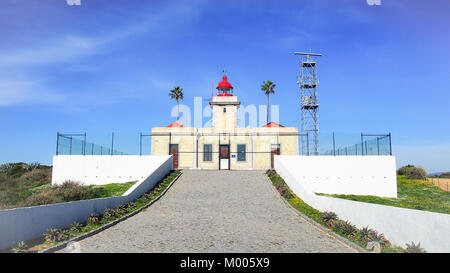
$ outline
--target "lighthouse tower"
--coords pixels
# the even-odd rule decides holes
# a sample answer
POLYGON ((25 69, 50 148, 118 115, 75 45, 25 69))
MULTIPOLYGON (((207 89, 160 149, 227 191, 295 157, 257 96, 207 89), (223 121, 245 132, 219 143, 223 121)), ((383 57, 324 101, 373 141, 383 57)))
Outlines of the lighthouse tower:
POLYGON ((212 126, 215 131, 224 132, 229 132, 234 130, 237 126, 238 121, 237 117, 237 113, 240 103, 237 98, 237 97, 233 95, 233 88, 231 84, 227 81, 227 76, 224 74, 222 81, 216 86, 217 92, 216 96, 213 96, 212 100, 210 103, 211 109, 212 107, 213 117, 212 126))

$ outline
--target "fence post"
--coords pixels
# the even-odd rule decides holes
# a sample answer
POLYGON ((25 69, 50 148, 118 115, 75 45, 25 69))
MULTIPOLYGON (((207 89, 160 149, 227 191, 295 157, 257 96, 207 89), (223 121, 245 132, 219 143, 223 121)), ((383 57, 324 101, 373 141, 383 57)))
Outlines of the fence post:
POLYGON ((59 147, 59 135, 60 135, 58 131, 57 134, 57 140, 56 151, 56 155, 58 155, 59 147))
POLYGON ((391 157, 392 155, 392 149, 391 136, 391 132, 389 132, 389 138, 390 152, 391 157))
POLYGON ((86 131, 84 134, 84 139, 83 146, 82 150, 83 148, 83 155, 87 154, 86 153, 86 131))
POLYGON ((361 144, 362 148, 361 146, 362 157, 364 154, 364 148, 363 137, 363 133, 361 133, 361 144))
POLYGON ((377 137, 377 151, 378 157, 380 155, 379 142, 379 137, 377 137))
POLYGON ((333 135, 333 155, 336 156, 335 145, 335 134, 334 131, 332 137, 333 135))
POLYGON ((142 132, 140 132, 140 156, 142 156, 142 132))
POLYGON ((306 135, 307 139, 307 155, 309 156, 310 155, 309 150, 309 134, 307 131, 306 135))
POLYGON ((114 132, 112 132, 112 138, 111 151, 111 155, 115 154, 114 153, 113 150, 114 152, 114 132))

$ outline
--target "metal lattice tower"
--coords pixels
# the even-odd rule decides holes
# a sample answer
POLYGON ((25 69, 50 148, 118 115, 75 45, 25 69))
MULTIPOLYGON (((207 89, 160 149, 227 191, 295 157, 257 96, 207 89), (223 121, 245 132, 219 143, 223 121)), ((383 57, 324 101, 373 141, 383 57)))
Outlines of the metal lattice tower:
POLYGON ((311 53, 295 52, 294 55, 301 55, 302 57, 300 64, 300 74, 297 83, 301 92, 301 106, 302 116, 301 118, 302 122, 301 133, 307 135, 302 137, 302 153, 305 154, 319 155, 319 130, 318 113, 319 103, 316 89, 319 82, 317 76, 317 68, 316 57, 321 56, 323 54, 311 53))

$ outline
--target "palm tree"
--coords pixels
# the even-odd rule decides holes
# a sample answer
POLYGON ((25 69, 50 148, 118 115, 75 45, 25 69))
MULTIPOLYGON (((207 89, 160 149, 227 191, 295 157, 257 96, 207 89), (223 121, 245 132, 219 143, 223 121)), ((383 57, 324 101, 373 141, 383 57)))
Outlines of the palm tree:
POLYGON ((261 90, 264 91, 267 96, 267 124, 269 123, 268 118, 269 120, 269 96, 272 92, 274 95, 274 89, 276 86, 276 84, 275 84, 268 80, 269 81, 263 81, 263 83, 261 86, 261 90))
POLYGON ((179 100, 182 100, 183 98, 183 89, 179 86, 177 86, 173 88, 175 89, 170 90, 169 96, 173 99, 176 99, 177 105, 177 122, 179 119, 179 100))

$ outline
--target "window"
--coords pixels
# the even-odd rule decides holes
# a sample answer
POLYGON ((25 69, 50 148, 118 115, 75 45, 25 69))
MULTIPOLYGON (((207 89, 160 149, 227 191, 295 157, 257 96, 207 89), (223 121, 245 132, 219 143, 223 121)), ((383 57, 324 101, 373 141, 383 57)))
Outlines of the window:
POLYGON ((224 113, 226 113, 226 107, 224 107, 223 110, 224 113))
POLYGON ((203 161, 212 161, 212 144, 204 144, 203 147, 203 161))
POLYGON ((246 145, 244 144, 238 144, 237 147, 237 161, 246 161, 246 145))

